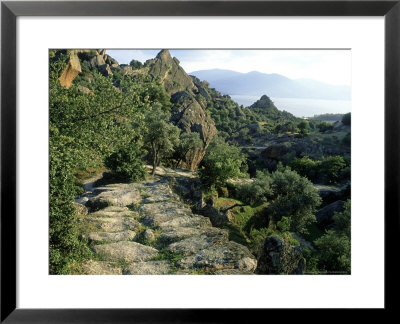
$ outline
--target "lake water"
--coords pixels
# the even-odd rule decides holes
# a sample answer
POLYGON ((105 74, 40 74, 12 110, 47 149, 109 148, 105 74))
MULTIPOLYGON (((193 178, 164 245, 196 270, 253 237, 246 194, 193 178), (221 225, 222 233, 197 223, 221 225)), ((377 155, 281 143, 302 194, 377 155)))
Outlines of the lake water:
MULTIPOLYGON (((271 98, 275 105, 279 110, 284 110, 289 112, 298 117, 311 117, 315 115, 329 113, 347 113, 351 111, 351 100, 327 100, 315 99, 293 98, 271 98)), ((249 106, 259 99, 261 96, 235 95, 230 95, 230 97, 240 105, 249 106)))

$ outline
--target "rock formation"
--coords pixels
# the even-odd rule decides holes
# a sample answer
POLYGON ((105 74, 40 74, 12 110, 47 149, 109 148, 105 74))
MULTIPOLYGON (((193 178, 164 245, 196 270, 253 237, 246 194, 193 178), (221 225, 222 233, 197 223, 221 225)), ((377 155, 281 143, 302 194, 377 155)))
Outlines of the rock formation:
POLYGON ((186 157, 186 165, 180 165, 194 171, 198 166, 205 154, 206 149, 217 132, 214 122, 205 110, 206 106, 206 100, 209 96, 206 90, 207 84, 189 76, 180 65, 178 58, 172 58, 168 50, 162 50, 154 59, 146 61, 145 65, 148 69, 148 73, 155 79, 161 80, 168 94, 171 94, 171 101, 174 105, 172 109, 171 121, 187 133, 198 132, 203 142, 203 148, 197 149, 189 153, 186 157))
MULTIPOLYGON (((171 57, 169 50, 161 50, 154 59, 148 60, 142 68, 135 69, 127 65, 119 65, 117 61, 106 54, 105 50, 68 50, 69 58, 67 66, 59 79, 61 84, 66 87, 70 87, 73 81, 81 71, 81 62, 86 61, 87 65, 90 69, 96 69, 102 74, 107 77, 113 75, 113 72, 126 76, 130 76, 134 77, 140 74, 148 74, 152 79, 161 81, 167 93, 171 96, 171 100, 173 104, 171 121, 187 133, 198 132, 203 142, 203 147, 188 153, 185 164, 182 162, 180 166, 194 171, 198 166, 205 154, 206 149, 217 132, 214 122, 210 116, 206 113, 206 101, 211 98, 207 91, 208 84, 188 75, 180 65, 179 59, 171 57)), ((91 95, 90 90, 80 85, 79 91, 91 95)), ((114 81, 114 85, 117 89, 120 83, 119 79, 114 81)))
MULTIPOLYGON (((154 180, 128 184, 114 184, 101 187, 90 188, 89 199, 86 204, 92 211, 88 214, 80 214, 80 226, 86 230, 82 237, 90 242, 93 253, 93 259, 83 262, 81 266, 82 274, 160 274, 250 274, 254 273, 257 263, 256 259, 246 247, 237 243, 229 241, 227 230, 217 228, 212 226, 208 217, 194 214, 189 207, 181 202, 179 196, 171 191, 170 184, 171 173, 161 178, 159 171, 154 180)), ((183 177, 180 172, 176 177, 183 177)))
POLYGON ((81 71, 81 67, 79 59, 76 52, 75 51, 71 51, 67 65, 59 79, 61 85, 68 88, 71 86, 73 81, 76 77, 81 71))
POLYGON ((305 267, 305 259, 303 258, 300 246, 292 246, 289 241, 276 235, 271 235, 266 238, 261 245, 259 253, 256 273, 261 274, 300 274, 304 273, 305 267))

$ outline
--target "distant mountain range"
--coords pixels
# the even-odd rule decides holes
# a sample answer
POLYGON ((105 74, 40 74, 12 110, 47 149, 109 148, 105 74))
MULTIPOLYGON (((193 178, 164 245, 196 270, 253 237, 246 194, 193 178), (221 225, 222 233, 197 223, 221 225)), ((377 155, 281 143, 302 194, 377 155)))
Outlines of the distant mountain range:
POLYGON ((210 86, 225 94, 232 95, 244 95, 259 96, 266 94, 271 97, 282 98, 303 98, 316 99, 339 100, 350 100, 351 94, 351 87, 346 85, 331 85, 318 81, 307 79, 299 79, 293 80, 279 74, 267 74, 255 71, 246 73, 242 73, 230 70, 212 69, 210 70, 202 70, 188 73, 195 76, 201 80, 205 80, 209 82, 210 86))

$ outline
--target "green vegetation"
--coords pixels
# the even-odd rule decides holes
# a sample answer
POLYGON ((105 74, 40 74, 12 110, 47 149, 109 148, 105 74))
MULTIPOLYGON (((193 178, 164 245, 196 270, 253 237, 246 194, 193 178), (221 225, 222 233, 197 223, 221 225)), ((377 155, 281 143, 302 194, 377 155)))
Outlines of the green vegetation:
POLYGON ((145 116, 146 128, 144 139, 145 146, 148 149, 151 156, 153 169, 152 170, 152 175, 155 175, 156 168, 159 164, 162 158, 168 157, 170 155, 174 152, 174 147, 178 144, 180 132, 179 128, 168 122, 170 115, 168 111, 163 110, 161 104, 155 104, 148 111, 145 116))
MULTIPOLYGON (((134 178, 139 178, 143 175, 137 159, 140 154, 138 147, 142 142, 144 123, 144 112, 149 110, 155 103, 165 104, 165 92, 160 85, 146 77, 133 79, 127 77, 120 80, 119 91, 115 89, 112 78, 103 77, 96 69, 89 69, 88 64, 82 64, 82 69, 87 77, 90 73, 90 84, 83 76, 78 76, 70 88, 62 87, 58 79, 66 66, 68 55, 65 51, 51 51, 50 56, 49 103, 50 187, 50 223, 49 242, 50 246, 49 257, 51 274, 67 274, 71 272, 71 267, 79 260, 88 257, 89 253, 85 244, 78 240, 78 234, 75 210, 72 203, 78 191, 75 185, 76 179, 73 174, 83 174, 87 171, 104 167, 104 159, 108 158, 109 164, 115 172, 127 172, 134 178), (85 82, 92 95, 81 92, 78 88, 79 82, 85 82), (139 168, 129 167, 129 162, 134 161, 139 168), (131 149, 126 149, 127 143, 131 143, 131 149), (116 160, 123 163, 119 166, 115 165, 116 160)), ((168 103, 167 107, 172 106, 168 103)))
POLYGON ((315 222, 315 218, 314 214, 317 208, 321 203, 321 199, 317 191, 309 180, 301 176, 296 172, 286 168, 284 171, 277 171, 272 174, 272 188, 275 199, 268 207, 268 215, 276 222, 281 220, 283 216, 290 217, 290 229, 297 232, 303 233, 307 233, 307 227, 310 223, 315 222))
POLYGON ((327 183, 332 184, 341 181, 349 180, 350 174, 345 172, 345 169, 349 167, 349 160, 348 162, 341 156, 330 156, 324 157, 320 160, 313 160, 307 156, 300 158, 294 158, 289 164, 290 167, 301 175, 306 177, 312 181, 317 181, 320 183, 327 183))
POLYGON ((191 152, 195 151, 195 150, 203 148, 203 142, 200 137, 199 133, 182 133, 180 137, 179 141, 175 148, 175 157, 176 161, 175 163, 175 167, 178 167, 183 160, 186 164, 186 161, 187 155, 191 152))
POLYGON ((118 151, 113 153, 105 159, 105 166, 111 170, 115 178, 121 181, 134 182, 145 179, 146 171, 143 162, 142 158, 143 154, 142 150, 138 147, 136 143, 133 143, 129 145, 118 150, 118 151))
POLYGON ((129 64, 132 68, 137 69, 142 68, 143 66, 143 64, 139 61, 135 60, 131 60, 129 64))
POLYGON ((206 152, 206 154, 202 162, 202 167, 199 171, 200 178, 206 187, 210 188, 215 187, 221 187, 225 186, 226 182, 229 178, 236 178, 243 174, 245 170, 245 156, 242 154, 240 149, 227 143, 222 139, 218 137, 215 137, 206 152))
POLYGON ((351 125, 351 113, 346 113, 348 114, 343 115, 342 122, 344 125, 349 126, 351 125))

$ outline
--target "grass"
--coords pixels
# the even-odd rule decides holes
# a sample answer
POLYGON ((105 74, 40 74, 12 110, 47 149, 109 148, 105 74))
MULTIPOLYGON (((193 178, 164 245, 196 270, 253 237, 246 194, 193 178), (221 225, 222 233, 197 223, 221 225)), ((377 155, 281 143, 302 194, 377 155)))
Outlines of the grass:
POLYGON ((83 181, 95 176, 99 174, 107 171, 107 170, 104 166, 100 165, 102 166, 89 167, 83 170, 76 170, 74 173, 74 175, 77 181, 83 181))
MULTIPOLYGON (((235 206, 231 211, 231 215, 234 217, 224 227, 228 232, 229 236, 229 240, 233 241, 240 244, 250 247, 252 246, 252 241, 249 235, 253 224, 256 222, 257 215, 267 206, 267 204, 263 204, 258 206, 251 206, 247 205, 243 206, 235 206)), ((216 203, 215 206, 220 209, 225 209, 233 206, 236 204, 242 205, 243 203, 239 200, 231 198, 219 198, 216 203)))

